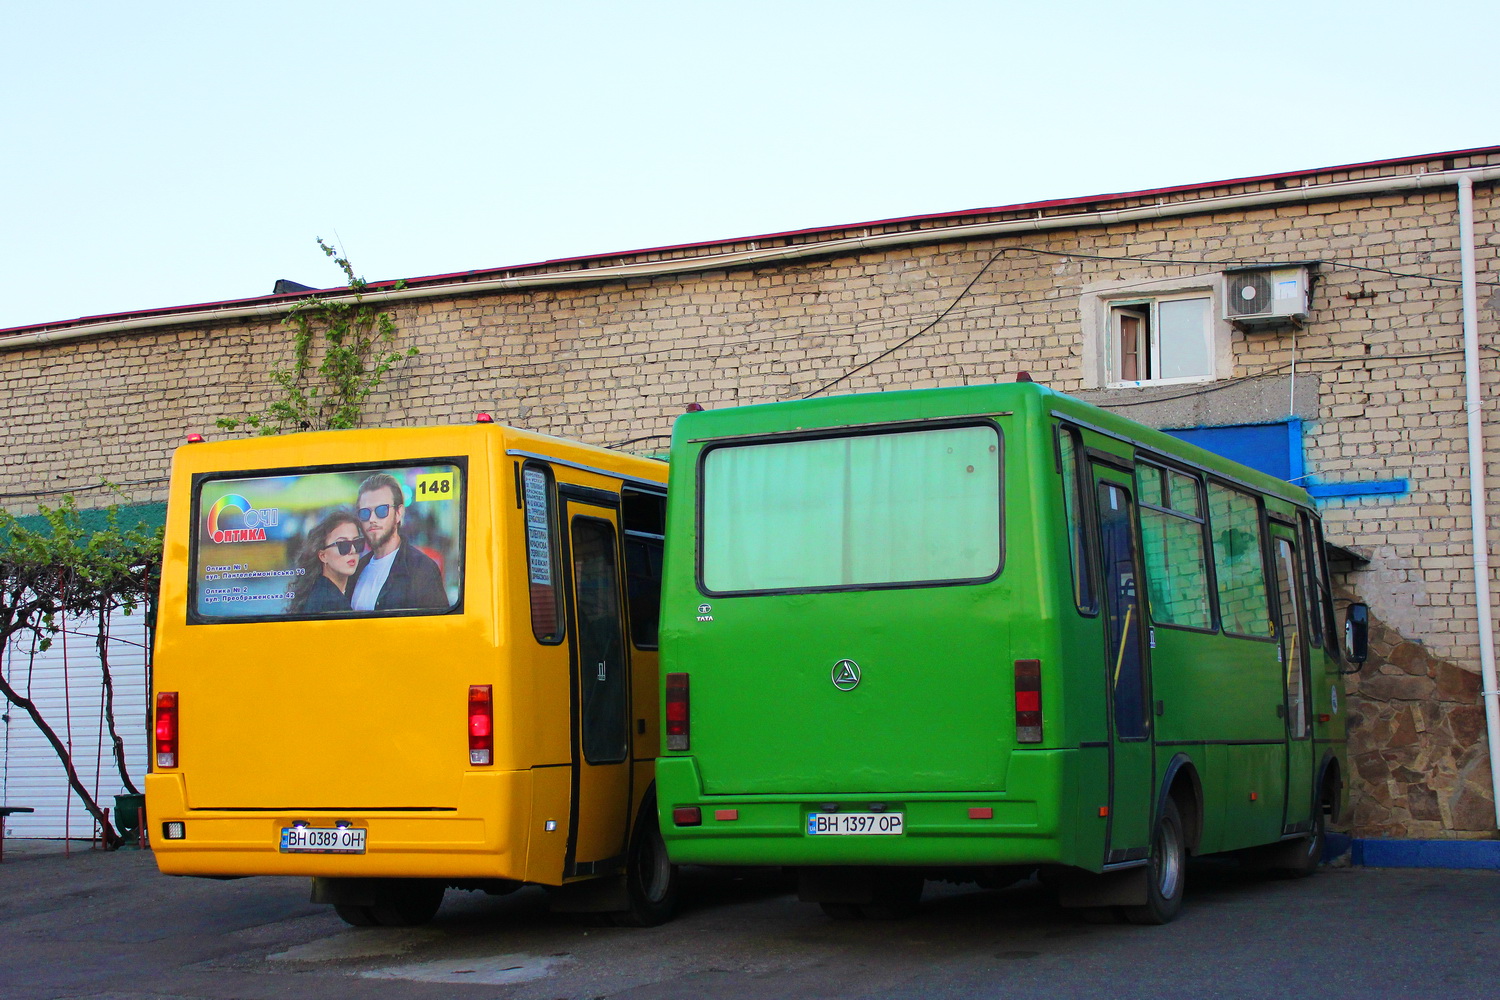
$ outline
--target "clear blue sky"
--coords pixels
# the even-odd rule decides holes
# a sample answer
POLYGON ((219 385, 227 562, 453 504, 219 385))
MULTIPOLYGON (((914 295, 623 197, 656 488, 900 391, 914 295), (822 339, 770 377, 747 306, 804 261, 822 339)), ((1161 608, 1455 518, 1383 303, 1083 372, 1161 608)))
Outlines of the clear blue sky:
POLYGON ((0 9, 0 327, 265 294, 279 277, 330 287, 342 276, 316 249, 315 236, 338 242, 371 281, 492 267, 557 257, 1192 182, 1500 143, 1495 6, 1482 2, 1246 3, 760 2, 263 2, 246 4, 13 0, 0 9))

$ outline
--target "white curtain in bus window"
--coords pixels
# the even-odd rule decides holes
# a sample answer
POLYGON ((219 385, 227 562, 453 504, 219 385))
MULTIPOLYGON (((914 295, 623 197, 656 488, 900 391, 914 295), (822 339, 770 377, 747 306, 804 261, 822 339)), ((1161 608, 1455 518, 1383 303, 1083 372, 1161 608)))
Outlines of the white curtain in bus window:
POLYGON ((1307 737, 1310 724, 1310 706, 1307 699, 1303 663, 1303 639, 1299 618, 1300 608, 1296 553, 1292 544, 1284 539, 1276 539, 1276 576, 1281 616, 1281 639, 1286 675, 1286 691, 1289 731, 1293 738, 1307 737))
POLYGON ((523 472, 524 511, 527 537, 528 577, 533 634, 539 641, 550 643, 560 640, 562 634, 555 576, 555 547, 553 539, 553 520, 551 510, 551 483, 549 474, 545 469, 528 465, 523 472))
POLYGON ((1222 626, 1226 632, 1255 637, 1271 637, 1273 630, 1264 573, 1261 527, 1258 504, 1252 496, 1211 482, 1208 487, 1210 533, 1212 538, 1222 626))
POLYGON ((985 579, 997 572, 1000 564, 1000 438, 995 427, 975 426, 719 448, 706 455, 703 480, 702 549, 704 585, 716 593, 985 579))
POLYGON ((1210 353, 1210 335, 1211 299, 1205 297, 1161 300, 1157 304, 1157 318, 1159 326, 1160 372, 1156 377, 1163 379, 1184 378, 1207 375, 1212 372, 1210 353))
POLYGON ((462 525, 463 469, 451 464, 424 464, 401 467, 307 470, 201 482, 198 491, 190 602, 195 621, 450 609, 458 602, 462 580, 462 525), (358 585, 365 579, 364 600, 358 585))
POLYGON ((1064 427, 1058 430, 1065 518, 1067 525, 1076 606, 1081 612, 1090 613, 1098 611, 1094 593, 1092 569, 1080 505, 1078 457, 1078 447, 1071 429, 1064 427))
POLYGON ((1204 629, 1213 627, 1199 485, 1194 477, 1143 463, 1137 471, 1146 572, 1152 618, 1156 623, 1204 629))

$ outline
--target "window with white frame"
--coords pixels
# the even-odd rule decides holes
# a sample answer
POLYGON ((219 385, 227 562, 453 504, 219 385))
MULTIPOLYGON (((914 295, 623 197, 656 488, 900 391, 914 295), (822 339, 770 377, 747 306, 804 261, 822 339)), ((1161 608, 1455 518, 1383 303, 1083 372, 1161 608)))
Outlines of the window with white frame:
POLYGON ((1147 298, 1115 299, 1108 301, 1106 344, 1107 382, 1111 384, 1165 383, 1203 380, 1214 377, 1214 334, 1212 297, 1201 293, 1155 296, 1147 298))

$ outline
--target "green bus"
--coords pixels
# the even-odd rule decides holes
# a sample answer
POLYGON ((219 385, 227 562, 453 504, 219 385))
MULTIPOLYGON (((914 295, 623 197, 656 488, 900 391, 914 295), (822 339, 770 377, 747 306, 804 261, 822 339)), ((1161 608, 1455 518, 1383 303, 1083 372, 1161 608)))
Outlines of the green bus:
POLYGON ((1362 605, 1351 612, 1351 654, 1341 654, 1318 515, 1304 490, 1035 383, 887 392, 686 413, 673 430, 660 640, 664 686, 664 751, 657 764, 658 810, 669 855, 675 863, 785 866, 798 872, 799 895, 836 917, 897 916, 915 909, 927 878, 1004 885, 1036 873, 1058 889, 1060 902, 1151 923, 1170 921, 1180 906, 1188 856, 1234 852, 1303 875, 1319 864, 1327 819, 1338 815, 1346 764, 1341 672, 1364 657, 1362 605))

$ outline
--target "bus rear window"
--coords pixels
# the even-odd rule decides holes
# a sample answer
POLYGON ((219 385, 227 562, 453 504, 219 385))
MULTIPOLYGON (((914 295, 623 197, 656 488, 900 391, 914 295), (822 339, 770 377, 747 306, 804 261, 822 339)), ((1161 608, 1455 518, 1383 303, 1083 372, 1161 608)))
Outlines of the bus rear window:
POLYGON ((701 533, 702 582, 708 592, 721 593, 864 587, 975 581, 990 578, 1000 571, 1000 435, 992 424, 960 427, 718 447, 706 453, 702 470, 701 533))
POLYGON ((453 610, 459 603, 463 573, 462 515, 465 478, 462 464, 432 463, 389 467, 345 467, 201 478, 195 485, 195 527, 189 595, 190 621, 198 622, 453 610))

